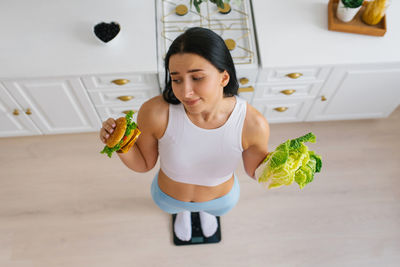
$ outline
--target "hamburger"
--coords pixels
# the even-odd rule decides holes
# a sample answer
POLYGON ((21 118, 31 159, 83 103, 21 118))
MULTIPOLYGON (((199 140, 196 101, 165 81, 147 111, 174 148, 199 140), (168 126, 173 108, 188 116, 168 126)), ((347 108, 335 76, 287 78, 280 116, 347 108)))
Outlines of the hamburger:
POLYGON ((141 133, 137 126, 137 124, 133 121, 132 117, 134 113, 133 111, 129 111, 125 117, 121 117, 116 120, 116 126, 114 130, 110 135, 106 142, 106 147, 105 145, 104 149, 99 153, 106 154, 111 158, 113 152, 126 153, 134 144, 141 133))

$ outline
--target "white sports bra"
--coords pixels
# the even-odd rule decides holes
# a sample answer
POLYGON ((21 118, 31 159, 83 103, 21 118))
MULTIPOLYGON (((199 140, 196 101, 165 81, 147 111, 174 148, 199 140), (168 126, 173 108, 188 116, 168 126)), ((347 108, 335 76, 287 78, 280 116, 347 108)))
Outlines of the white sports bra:
POLYGON ((242 131, 247 109, 247 102, 236 95, 236 104, 230 116, 223 126, 216 129, 204 129, 197 126, 189 119, 184 108, 183 104, 169 104, 169 116, 167 129, 164 134, 159 140, 158 145, 161 169, 166 175, 177 182, 207 186, 215 186, 223 183, 231 178, 241 159, 243 150, 242 143, 242 131))

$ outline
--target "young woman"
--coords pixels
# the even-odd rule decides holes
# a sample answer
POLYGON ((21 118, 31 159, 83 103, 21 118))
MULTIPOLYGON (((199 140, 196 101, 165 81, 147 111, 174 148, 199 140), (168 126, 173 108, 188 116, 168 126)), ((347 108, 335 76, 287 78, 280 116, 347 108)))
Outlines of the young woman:
MULTIPOLYGON (((157 96, 144 103, 138 112, 137 123, 142 133, 133 147, 126 154, 118 153, 121 160, 129 168, 137 172, 146 172, 152 169, 160 156, 160 169, 153 181, 151 188, 152 197, 157 205, 166 212, 177 215, 174 226, 175 235, 184 242, 191 239, 191 212, 199 212, 202 231, 207 238, 216 232, 218 226, 216 217, 225 214, 235 206, 239 198, 240 190, 238 180, 234 172, 242 159, 247 175, 254 178, 255 170, 268 154, 269 125, 261 114, 244 100, 237 96, 238 86, 234 64, 230 53, 221 37, 212 31, 204 28, 196 27, 189 29, 174 40, 169 49, 165 59, 166 85, 162 95, 157 96)), ((115 127, 115 120, 110 118, 104 122, 99 135, 104 144, 115 127)))

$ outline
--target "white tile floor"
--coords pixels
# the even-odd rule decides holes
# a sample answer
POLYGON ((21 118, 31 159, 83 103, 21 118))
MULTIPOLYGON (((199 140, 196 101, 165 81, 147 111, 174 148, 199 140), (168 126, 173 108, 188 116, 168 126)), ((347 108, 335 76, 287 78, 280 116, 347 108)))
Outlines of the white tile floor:
POLYGON ((272 190, 265 189, 246 176, 241 165, 237 171, 241 186, 241 198, 237 206, 229 213, 221 218, 223 241, 218 244, 177 247, 172 244, 171 217, 158 209, 151 199, 149 188, 156 169, 146 174, 140 174, 129 171, 116 157, 109 159, 99 153, 101 146, 96 133, 10 138, 0 138, 0 267, 27 266, 53 267, 70 266, 120 267, 125 266, 322 266, 399 266, 400 260, 400 107, 388 119, 285 124, 271 124, 271 149, 286 139, 296 137, 310 131, 316 134, 318 143, 308 145, 323 157, 323 173, 317 174, 315 181, 300 191, 296 185, 272 190))

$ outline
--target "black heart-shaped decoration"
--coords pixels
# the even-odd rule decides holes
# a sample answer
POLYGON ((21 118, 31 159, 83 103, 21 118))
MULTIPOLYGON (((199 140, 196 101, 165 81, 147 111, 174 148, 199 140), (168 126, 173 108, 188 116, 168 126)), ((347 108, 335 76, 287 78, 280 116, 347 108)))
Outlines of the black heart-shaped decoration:
POLYGON ((102 41, 106 43, 110 41, 116 37, 120 31, 120 26, 118 23, 114 22, 108 23, 103 22, 96 24, 94 27, 94 32, 97 37, 102 41))

